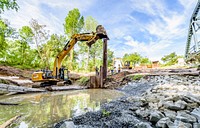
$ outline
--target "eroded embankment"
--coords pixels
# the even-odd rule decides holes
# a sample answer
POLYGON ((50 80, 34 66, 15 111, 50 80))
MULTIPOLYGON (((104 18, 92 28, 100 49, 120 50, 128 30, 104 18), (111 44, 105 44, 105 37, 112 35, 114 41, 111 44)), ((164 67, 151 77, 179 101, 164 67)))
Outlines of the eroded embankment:
POLYGON ((188 128, 193 127, 197 128, 200 127, 200 107, 199 109, 200 101, 200 82, 199 77, 196 73, 195 75, 189 74, 183 74, 179 75, 175 74, 167 74, 163 75, 148 75, 144 77, 140 80, 135 82, 130 82, 125 86, 118 89, 126 93, 126 96, 119 99, 106 104, 102 105, 100 110, 96 112, 89 112, 83 115, 75 117, 70 121, 63 121, 56 125, 56 127, 62 126, 71 127, 109 127, 113 128, 118 127, 132 127, 139 128, 143 127, 147 128, 156 127, 167 127, 174 128, 183 127, 188 128))

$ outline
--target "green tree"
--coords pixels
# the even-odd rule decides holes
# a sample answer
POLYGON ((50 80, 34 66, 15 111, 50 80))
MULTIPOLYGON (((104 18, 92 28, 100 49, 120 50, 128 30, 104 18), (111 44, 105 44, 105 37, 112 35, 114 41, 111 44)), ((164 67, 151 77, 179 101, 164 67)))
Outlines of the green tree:
POLYGON ((47 66, 52 67, 55 59, 59 52, 61 52, 62 48, 63 49, 66 42, 66 37, 62 35, 52 34, 50 38, 47 42, 46 44, 43 44, 43 48, 42 46, 44 52, 42 53, 45 54, 46 60, 46 65, 49 65, 47 66))
POLYGON ((129 60, 128 56, 129 58, 129 54, 125 53, 123 57, 123 62, 124 62, 129 60))
POLYGON ((3 51, 4 53, 6 46, 7 48, 7 44, 5 40, 5 35, 7 28, 8 30, 7 24, 5 24, 1 19, 0 22, 0 54, 3 54, 3 51))
MULTIPOLYGON (((101 44, 99 44, 103 42, 97 42, 91 47, 89 47, 85 45, 84 44, 80 45, 81 51, 85 51, 83 52, 87 53, 87 58, 83 60, 87 60, 86 63, 86 67, 84 68, 88 69, 89 67, 90 56, 91 57, 93 58, 93 64, 91 65, 95 66, 95 61, 96 53, 98 53, 99 49, 96 47, 100 46, 101 48, 101 44)), ((92 33, 90 32, 94 32, 96 31, 96 27, 97 27, 98 23, 93 17, 89 16, 88 16, 85 21, 84 27, 84 31, 87 32, 92 33)))
POLYGON ((46 64, 48 63, 44 63, 47 61, 44 59, 48 58, 46 56, 46 54, 41 54, 44 52, 42 48, 42 44, 47 41, 48 37, 48 31, 45 30, 46 25, 43 25, 39 24, 37 20, 33 19, 31 19, 30 24, 31 27, 33 31, 34 37, 33 35, 34 42, 37 48, 37 50, 41 60, 42 60, 41 63, 43 66, 43 67, 47 67, 50 66, 46 64))
POLYGON ((149 58, 145 57, 142 57, 140 61, 141 64, 149 64, 151 61, 150 62, 149 58))
POLYGON ((130 62, 132 62, 134 66, 134 68, 136 64, 140 62, 141 58, 140 54, 139 54, 135 52, 135 53, 129 55, 129 57, 128 57, 130 62))
POLYGON ((141 55, 136 52, 135 53, 129 54, 125 54, 123 57, 123 61, 126 62, 124 61, 129 61, 133 63, 134 66, 134 68, 137 63, 140 63, 142 57, 141 56, 141 55))
POLYGON ((107 56, 108 67, 111 67, 113 62, 114 54, 114 52, 109 49, 108 49, 107 53, 108 51, 107 56))
POLYGON ((160 59, 164 62, 164 63, 167 67, 168 66, 176 64, 178 61, 179 56, 177 56, 175 52, 173 52, 168 55, 166 55, 160 59))
POLYGON ((4 56, 6 53, 7 47, 8 49, 8 44, 6 40, 7 37, 12 37, 10 36, 14 35, 15 30, 9 26, 9 22, 4 21, 0 19, 0 57, 3 58, 4 58, 4 56))
POLYGON ((21 51, 21 64, 23 65, 25 61, 26 61, 28 57, 26 53, 27 50, 31 50, 30 49, 29 43, 31 43, 33 39, 34 34, 33 33, 32 29, 28 26, 24 26, 19 30, 19 34, 21 39, 19 42, 20 43, 20 47, 19 51, 21 51))
MULTIPOLYGON (((84 25, 84 17, 82 16, 81 15, 78 9, 76 8, 70 11, 69 12, 65 19, 64 28, 65 34, 69 35, 67 36, 70 37, 74 34, 79 33, 80 33, 80 32, 84 25)), ((68 67, 73 70, 74 53, 74 49, 72 49, 70 53, 70 64, 68 64, 72 66, 68 67)))
POLYGON ((13 9, 17 11, 19 8, 18 3, 17 5, 16 0, 1 0, 0 3, 0 14, 4 12, 6 8, 7 10, 12 9, 13 9))

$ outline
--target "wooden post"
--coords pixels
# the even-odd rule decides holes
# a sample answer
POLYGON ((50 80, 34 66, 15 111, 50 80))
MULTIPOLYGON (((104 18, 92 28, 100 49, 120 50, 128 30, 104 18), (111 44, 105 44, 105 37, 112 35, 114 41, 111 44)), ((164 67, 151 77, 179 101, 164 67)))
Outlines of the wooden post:
POLYGON ((100 66, 100 82, 99 87, 102 88, 103 88, 103 80, 104 82, 103 75, 103 68, 104 67, 100 66))
POLYGON ((103 79, 106 79, 107 77, 107 40, 109 39, 106 38, 104 39, 103 40, 103 79))

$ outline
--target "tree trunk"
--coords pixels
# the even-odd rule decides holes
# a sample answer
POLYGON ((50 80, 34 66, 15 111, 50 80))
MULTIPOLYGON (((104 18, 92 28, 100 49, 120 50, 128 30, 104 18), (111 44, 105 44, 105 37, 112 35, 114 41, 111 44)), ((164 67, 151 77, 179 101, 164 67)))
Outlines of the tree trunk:
POLYGON ((44 62, 45 64, 45 62, 42 56, 40 51, 39 46, 37 39, 37 37, 35 37, 35 42, 37 49, 39 55, 43 63, 44 62))

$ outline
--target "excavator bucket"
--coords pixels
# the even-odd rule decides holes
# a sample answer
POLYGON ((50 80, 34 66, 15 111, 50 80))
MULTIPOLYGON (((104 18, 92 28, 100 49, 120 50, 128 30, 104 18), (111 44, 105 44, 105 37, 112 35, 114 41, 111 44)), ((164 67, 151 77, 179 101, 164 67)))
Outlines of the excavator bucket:
POLYGON ((96 28, 96 33, 94 34, 96 34, 95 38, 94 38, 91 40, 87 42, 87 44, 90 48, 91 46, 91 45, 95 43, 98 39, 109 39, 107 35, 106 31, 102 25, 98 25, 96 28))
POLYGON ((98 25, 96 29, 96 32, 100 39, 106 38, 109 39, 107 35, 106 31, 102 25, 98 25))

